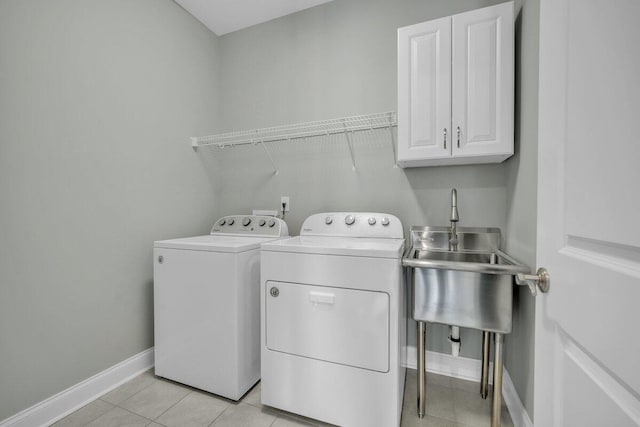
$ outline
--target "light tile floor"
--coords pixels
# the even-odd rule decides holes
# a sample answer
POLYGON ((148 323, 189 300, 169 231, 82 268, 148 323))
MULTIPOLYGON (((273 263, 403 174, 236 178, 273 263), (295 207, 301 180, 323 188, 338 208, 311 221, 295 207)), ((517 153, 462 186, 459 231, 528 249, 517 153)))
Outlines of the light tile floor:
MULTIPOLYGON (((144 427, 272 427, 329 426, 324 423, 261 405, 260 382, 238 402, 232 401, 154 376, 152 370, 144 373, 53 424, 56 427, 144 427)), ((427 374, 426 416, 420 420, 416 415, 416 370, 407 370, 401 427, 484 427, 490 425, 491 398, 484 400, 479 396, 478 383, 431 374, 427 374)), ((502 426, 514 427, 505 405, 502 410, 502 426)))

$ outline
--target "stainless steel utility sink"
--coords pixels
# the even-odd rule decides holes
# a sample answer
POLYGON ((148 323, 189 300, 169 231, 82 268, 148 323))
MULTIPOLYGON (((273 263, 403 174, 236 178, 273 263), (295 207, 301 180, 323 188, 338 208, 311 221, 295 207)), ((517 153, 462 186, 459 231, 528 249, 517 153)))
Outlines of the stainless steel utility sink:
POLYGON ((412 245, 403 258, 403 266, 413 267, 413 316, 415 320, 478 329, 491 332, 510 333, 512 326, 512 275, 529 272, 528 268, 499 250, 501 236, 498 228, 458 227, 456 231, 457 237, 457 250, 450 250, 451 227, 411 227, 412 245))
POLYGON ((413 316, 417 323, 418 417, 425 416, 425 360, 426 322, 452 325, 450 340, 460 346, 459 336, 453 337, 454 326, 478 329, 482 331, 482 365, 480 385, 480 395, 485 399, 488 393, 490 335, 494 341, 494 368, 493 377, 494 385, 491 416, 491 427, 499 427, 502 401, 502 376, 504 335, 512 331, 512 276, 516 276, 518 283, 524 282, 529 285, 534 296, 536 291, 533 280, 543 284, 542 291, 548 289, 548 273, 542 268, 535 277, 525 276, 529 269, 500 250, 501 237, 499 228, 487 228, 457 227, 459 216, 457 205, 457 189, 451 189, 450 227, 411 227, 412 245, 403 256, 403 264, 411 275, 413 316))

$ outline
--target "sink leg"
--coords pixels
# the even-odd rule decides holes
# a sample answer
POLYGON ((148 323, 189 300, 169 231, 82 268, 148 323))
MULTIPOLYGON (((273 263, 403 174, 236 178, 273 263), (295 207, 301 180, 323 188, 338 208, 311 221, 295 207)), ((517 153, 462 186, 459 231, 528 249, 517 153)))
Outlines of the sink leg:
POLYGON ((500 333, 494 333, 494 359, 493 382, 493 396, 491 416, 491 427, 500 427, 501 425, 502 388, 503 361, 503 351, 504 335, 500 333))
POLYGON ((418 379, 417 377, 418 388, 417 399, 418 417, 423 419, 425 412, 425 385, 426 380, 425 363, 425 350, 426 328, 426 323, 418 320, 417 325, 417 371, 418 379))
POLYGON ((483 331, 482 340, 482 366, 480 388, 480 393, 482 398, 486 399, 488 395, 489 364, 490 348, 490 332, 486 331, 483 331))

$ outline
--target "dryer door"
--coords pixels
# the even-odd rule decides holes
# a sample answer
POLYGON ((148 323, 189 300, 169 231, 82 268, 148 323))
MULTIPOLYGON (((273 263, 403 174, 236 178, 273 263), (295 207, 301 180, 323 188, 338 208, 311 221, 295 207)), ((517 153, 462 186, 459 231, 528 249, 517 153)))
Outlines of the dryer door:
POLYGON ((368 291, 271 281, 266 281, 265 293, 266 347, 271 350, 314 359, 382 372, 389 372, 389 294, 382 292, 368 291))

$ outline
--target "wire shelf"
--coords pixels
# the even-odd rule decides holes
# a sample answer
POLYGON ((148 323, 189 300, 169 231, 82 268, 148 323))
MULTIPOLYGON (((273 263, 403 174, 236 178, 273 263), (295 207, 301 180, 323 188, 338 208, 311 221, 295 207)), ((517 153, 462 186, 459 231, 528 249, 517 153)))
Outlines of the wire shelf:
POLYGON ((371 114, 332 119, 295 124, 234 132, 191 138, 191 143, 194 150, 202 147, 225 148, 251 144, 255 145, 259 144, 263 147, 277 175, 278 171, 265 142, 271 142, 290 141, 299 139, 340 134, 345 134, 352 159, 352 166, 355 171, 355 161, 350 134, 362 131, 370 131, 378 129, 389 129, 394 151, 394 161, 395 159, 395 143, 392 128, 397 126, 397 116, 395 112, 384 112, 371 114))

